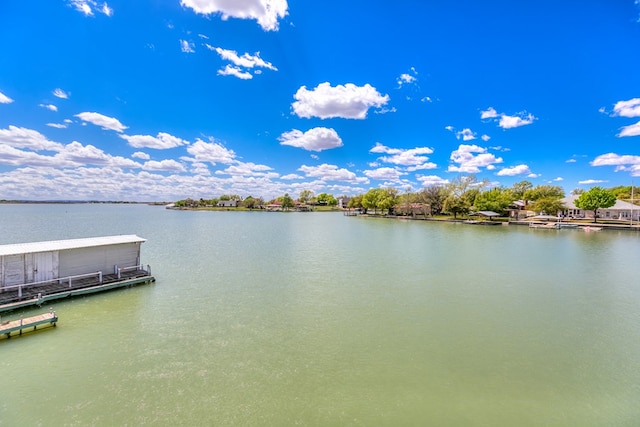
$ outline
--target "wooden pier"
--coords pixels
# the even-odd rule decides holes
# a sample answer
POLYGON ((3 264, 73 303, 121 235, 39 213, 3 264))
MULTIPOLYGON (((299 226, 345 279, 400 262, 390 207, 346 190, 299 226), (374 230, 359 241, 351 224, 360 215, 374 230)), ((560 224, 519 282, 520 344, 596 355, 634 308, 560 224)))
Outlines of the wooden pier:
POLYGON ((11 339, 12 333, 17 332, 20 336, 23 332, 35 331, 39 325, 47 325, 55 327, 58 320, 56 312, 51 310, 47 313, 27 318, 22 318, 12 321, 0 322, 0 335, 11 339))

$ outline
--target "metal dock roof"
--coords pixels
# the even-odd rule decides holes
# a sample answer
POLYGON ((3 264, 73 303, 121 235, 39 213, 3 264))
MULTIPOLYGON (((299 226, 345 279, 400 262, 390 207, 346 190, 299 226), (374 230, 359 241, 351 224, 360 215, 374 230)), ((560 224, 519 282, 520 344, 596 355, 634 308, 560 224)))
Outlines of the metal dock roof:
POLYGON ((11 255, 15 255, 27 253, 35 253, 74 249, 111 245, 131 243, 141 243, 147 240, 136 235, 117 235, 115 236, 110 236, 74 239, 38 242, 22 243, 0 245, 0 256, 11 255))

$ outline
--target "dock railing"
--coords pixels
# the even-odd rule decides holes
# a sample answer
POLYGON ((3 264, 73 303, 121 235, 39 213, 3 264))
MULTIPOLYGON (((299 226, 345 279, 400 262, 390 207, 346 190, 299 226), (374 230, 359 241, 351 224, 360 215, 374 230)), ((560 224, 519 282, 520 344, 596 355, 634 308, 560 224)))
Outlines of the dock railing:
POLYGON ((60 285, 67 283, 69 288, 73 288, 73 283, 81 279, 97 277, 99 282, 103 283, 103 275, 101 271, 78 275, 74 275, 56 279, 21 284, 2 287, 1 290, 6 292, 17 290, 18 298, 22 298, 24 290, 35 287, 56 284, 60 285))

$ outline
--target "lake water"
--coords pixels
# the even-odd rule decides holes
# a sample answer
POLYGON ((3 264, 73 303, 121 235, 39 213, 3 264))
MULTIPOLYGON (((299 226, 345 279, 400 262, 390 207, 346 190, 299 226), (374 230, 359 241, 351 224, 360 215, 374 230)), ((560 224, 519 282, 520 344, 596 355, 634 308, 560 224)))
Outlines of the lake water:
MULTIPOLYGON (((459 224, 346 217, 338 213, 189 212, 142 205, 0 205, 0 244, 134 233, 149 240, 142 245, 142 263, 151 265, 157 283, 51 304, 60 317, 58 326, 0 342, 0 426, 226 425, 507 426, 636 426, 640 424, 640 237, 637 233, 609 231, 587 233, 575 230, 532 230, 525 227, 482 227, 459 224)), ((26 315, 43 312, 45 308, 25 311, 26 315)))

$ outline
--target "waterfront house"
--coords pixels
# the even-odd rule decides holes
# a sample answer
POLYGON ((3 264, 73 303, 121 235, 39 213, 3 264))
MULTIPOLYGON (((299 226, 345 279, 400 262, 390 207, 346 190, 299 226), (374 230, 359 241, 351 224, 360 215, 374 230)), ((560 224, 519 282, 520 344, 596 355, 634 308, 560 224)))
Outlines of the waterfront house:
MULTIPOLYGON (((620 200, 617 200, 614 206, 607 208, 598 209, 598 218, 631 221, 640 221, 640 207, 631 203, 620 200)), ((580 196, 571 196, 563 198, 562 201, 566 208, 561 214, 568 218, 581 218, 594 219, 594 211, 585 211, 576 207, 575 204, 575 200, 580 196)))

